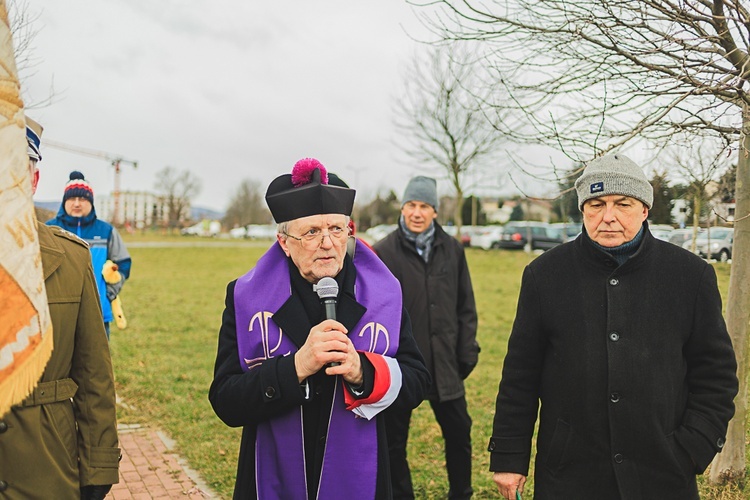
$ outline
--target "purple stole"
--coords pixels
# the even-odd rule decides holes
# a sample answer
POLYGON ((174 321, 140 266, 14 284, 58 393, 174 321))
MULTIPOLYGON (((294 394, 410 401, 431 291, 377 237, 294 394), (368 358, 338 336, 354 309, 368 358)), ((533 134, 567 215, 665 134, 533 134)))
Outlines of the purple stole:
MULTIPOLYGON (((234 295, 239 360, 244 372, 258 367, 265 359, 293 354, 299 349, 274 322, 272 316, 291 296, 291 286, 287 259, 277 241, 259 260, 254 268, 237 280, 234 295)), ((360 418, 345 408, 343 380, 337 376, 317 497, 327 499, 374 498, 377 478, 377 421, 360 418)), ((394 357, 398 349, 402 309, 401 285, 373 251, 357 240, 354 262, 357 273, 355 288, 356 300, 368 309, 355 327, 348 334, 356 349, 394 357)), ((256 490, 259 499, 307 499, 302 408, 298 407, 272 420, 259 423, 256 434, 255 461, 256 490)))

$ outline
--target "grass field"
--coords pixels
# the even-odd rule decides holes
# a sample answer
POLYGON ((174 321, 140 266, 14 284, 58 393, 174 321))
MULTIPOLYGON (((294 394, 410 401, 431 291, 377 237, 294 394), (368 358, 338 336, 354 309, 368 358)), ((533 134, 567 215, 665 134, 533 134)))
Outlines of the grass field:
MULTIPOLYGON (((173 237, 133 236, 126 238, 133 260, 133 273, 121 296, 130 327, 121 332, 113 326, 111 344, 118 394, 128 406, 118 408, 119 421, 127 423, 148 423, 164 428, 176 442, 179 452, 213 489, 225 498, 231 498, 241 430, 227 428, 214 414, 207 399, 207 392, 211 381, 226 284, 248 270, 267 247, 267 243, 259 244, 173 237), (188 242, 200 242, 204 246, 183 246, 188 242)), ((533 257, 522 252, 486 251, 469 249, 467 253, 472 274, 480 320, 479 339, 482 349, 479 365, 467 381, 468 403, 473 422, 473 457, 475 498, 498 498, 489 472, 486 448, 491 431, 494 401, 514 312, 523 268, 533 257)), ((414 414, 409 450, 414 485, 418 498, 446 498, 447 481, 443 463, 443 445, 439 429, 427 404, 422 404, 414 414)), ((730 500, 748 498, 745 492, 711 488, 701 483, 702 498, 730 500)), ((722 294, 726 296, 729 266, 716 264, 722 294)))

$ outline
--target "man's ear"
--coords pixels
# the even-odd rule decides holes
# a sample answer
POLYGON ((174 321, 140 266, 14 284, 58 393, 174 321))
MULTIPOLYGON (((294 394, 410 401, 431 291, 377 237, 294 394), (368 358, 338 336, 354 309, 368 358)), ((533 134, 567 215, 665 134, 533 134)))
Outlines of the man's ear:
POLYGON ((276 237, 278 242, 286 256, 289 257, 290 255, 289 250, 287 244, 287 238, 283 237, 283 235, 277 233, 276 237))
POLYGON ((39 170, 37 167, 33 167, 31 172, 32 180, 32 194, 36 194, 35 193, 37 189, 40 175, 39 170))

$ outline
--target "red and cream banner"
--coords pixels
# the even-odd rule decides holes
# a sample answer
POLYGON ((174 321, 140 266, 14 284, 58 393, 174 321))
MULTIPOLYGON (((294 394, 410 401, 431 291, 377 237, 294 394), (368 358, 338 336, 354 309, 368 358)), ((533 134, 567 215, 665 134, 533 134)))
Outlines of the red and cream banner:
POLYGON ((7 413, 11 406, 20 402, 31 392, 41 376, 52 350, 52 330, 47 303, 32 194, 23 109, 5 0, 0 0, 0 417, 7 413))

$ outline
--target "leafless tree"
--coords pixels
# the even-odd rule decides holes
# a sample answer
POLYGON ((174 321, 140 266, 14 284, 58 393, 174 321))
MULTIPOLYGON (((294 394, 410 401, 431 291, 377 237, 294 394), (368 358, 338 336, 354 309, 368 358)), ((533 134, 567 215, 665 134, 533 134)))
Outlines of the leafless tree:
POLYGON ((405 91, 394 111, 394 122, 400 133, 398 144, 409 157, 426 168, 439 170, 450 182, 455 191, 457 201, 453 216, 454 223, 461 229, 461 209, 469 180, 467 174, 488 165, 492 159, 497 157, 498 148, 503 138, 493 125, 499 118, 493 109, 488 116, 478 103, 487 96, 485 86, 476 76, 475 68, 476 62, 471 59, 467 51, 446 45, 441 47, 427 47, 428 57, 415 56, 412 64, 404 75, 405 91))
POLYGON ((201 186, 200 180, 192 173, 188 170, 178 171, 175 167, 167 166, 157 172, 156 177, 155 189, 164 195, 168 211, 168 225, 169 229, 178 227, 186 217, 190 208, 191 200, 200 192, 201 186))
POLYGON ((47 107, 54 102, 56 96, 53 83, 51 83, 48 94, 41 98, 36 97, 31 95, 25 82, 34 77, 35 69, 42 59, 35 53, 34 42, 40 30, 37 24, 40 13, 30 8, 29 0, 8 0, 7 5, 15 58, 24 101, 26 110, 47 107))
MULTIPOLYGON (((750 96, 747 92, 750 73, 750 12, 742 0, 515 0, 511 2, 487 0, 411 0, 426 7, 418 12, 442 40, 482 41, 501 97, 485 105, 510 107, 525 117, 525 124, 512 131, 518 139, 555 143, 584 160, 607 150, 646 138, 664 146, 684 134, 717 136, 739 151, 737 179, 750 179, 750 96)), ((736 415, 730 424, 727 443, 711 468, 711 481, 741 476, 745 470, 745 425, 747 414, 747 367, 750 303, 750 207, 750 182, 736 183, 735 241, 726 317, 739 365, 740 393, 736 400, 736 415)))
POLYGON ((271 222, 272 218, 269 211, 265 206, 264 199, 260 189, 260 184, 256 181, 245 179, 240 184, 230 201, 223 220, 225 226, 230 228, 240 226, 246 226, 251 223, 262 224, 266 224, 271 222))
POLYGON ((716 144, 711 144, 710 138, 699 141, 693 141, 680 147, 675 147, 671 149, 672 162, 676 169, 677 174, 684 178, 688 187, 688 194, 693 200, 693 237, 690 250, 696 252, 696 242, 702 209, 702 204, 709 199, 708 187, 715 181, 719 175, 729 167, 729 162, 721 146, 717 149, 716 144))

